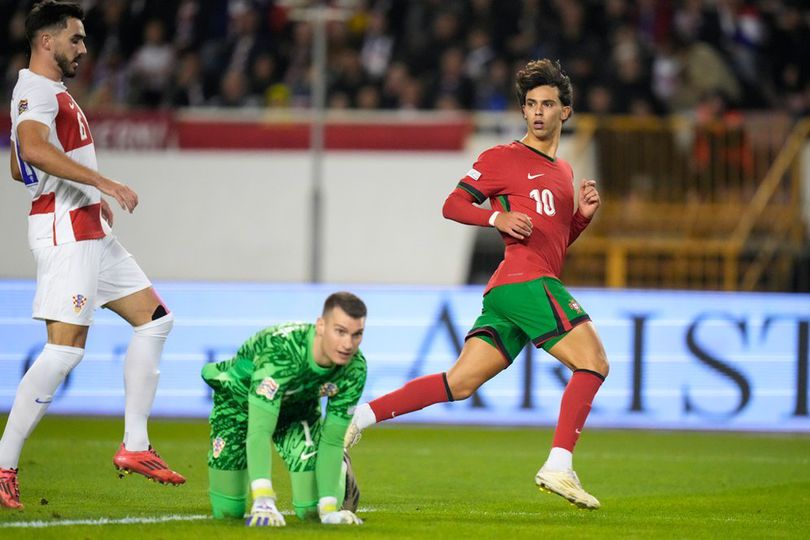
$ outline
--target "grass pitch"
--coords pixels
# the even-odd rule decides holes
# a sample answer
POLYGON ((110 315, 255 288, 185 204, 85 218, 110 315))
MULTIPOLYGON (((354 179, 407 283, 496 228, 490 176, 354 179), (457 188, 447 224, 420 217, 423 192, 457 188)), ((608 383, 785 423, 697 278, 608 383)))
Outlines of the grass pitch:
MULTIPOLYGON (((153 442, 169 464, 188 476, 187 485, 176 487, 160 486, 134 475, 119 481, 111 462, 122 432, 122 420, 47 416, 27 443, 20 466, 23 511, 0 510, 0 538, 181 538, 208 539, 285 537, 290 538, 431 538, 497 539, 552 538, 810 538, 810 436, 589 430, 581 437, 576 456, 575 467, 586 488, 600 499, 603 508, 592 512, 576 509, 561 498, 538 492, 532 478, 546 456, 551 430, 446 427, 384 426, 368 429, 352 456, 362 494, 359 515, 367 521, 363 526, 327 528, 316 523, 303 523, 289 515, 286 529, 247 529, 240 521, 222 522, 207 519, 207 424, 203 421, 152 420, 150 429, 153 442), (119 523, 124 518, 173 520, 155 523, 119 523)), ((274 463, 274 480, 282 510, 290 510, 288 480, 278 459, 274 463)))

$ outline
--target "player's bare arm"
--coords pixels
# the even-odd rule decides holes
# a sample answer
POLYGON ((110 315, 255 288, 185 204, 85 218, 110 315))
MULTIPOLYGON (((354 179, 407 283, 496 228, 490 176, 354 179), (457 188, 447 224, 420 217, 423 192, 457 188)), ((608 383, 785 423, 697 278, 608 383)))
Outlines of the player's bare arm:
POLYGON ((17 161, 15 158, 16 146, 14 142, 12 144, 10 154, 10 170, 12 179, 16 181, 22 182, 23 180, 17 161))
POLYGON ((585 179, 580 186, 578 201, 578 209, 584 218, 591 219, 601 204, 601 200, 594 180, 585 179))
POLYGON ((501 232, 509 235, 519 240, 522 240, 530 236, 532 231, 532 223, 531 219, 528 215, 518 212, 501 212, 496 217, 494 221, 494 226, 501 232))
POLYGON ((138 204, 137 194, 125 184, 109 179, 71 159, 49 142, 49 126, 31 119, 20 123, 17 129, 17 138, 20 144, 22 160, 54 176, 96 187, 103 193, 116 199, 122 208, 131 213, 138 204))

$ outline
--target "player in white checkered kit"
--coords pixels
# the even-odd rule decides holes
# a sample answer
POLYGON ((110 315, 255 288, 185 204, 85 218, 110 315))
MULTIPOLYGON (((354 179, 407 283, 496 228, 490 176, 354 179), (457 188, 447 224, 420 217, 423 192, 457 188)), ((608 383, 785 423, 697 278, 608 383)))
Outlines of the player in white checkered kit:
POLYGON ((150 445, 147 424, 159 378, 158 366, 163 347, 173 324, 173 317, 152 288, 150 281, 132 257, 110 233, 114 215, 101 193, 114 198, 130 214, 138 204, 137 194, 127 186, 101 175, 97 170, 94 144, 87 120, 61 80, 75 76, 79 63, 86 53, 82 9, 75 3, 46 0, 33 7, 26 20, 26 34, 32 50, 29 68, 21 70, 11 100, 11 178, 23 183, 33 197, 29 218, 28 238, 37 266, 37 286, 32 317, 46 321, 47 344, 21 381, 0 444, 0 507, 21 508, 17 474, 19 458, 24 443, 46 411, 63 379, 81 361, 95 307, 107 307, 132 325, 134 332, 124 361, 125 403, 125 437, 112 462, 125 473, 136 472, 161 483, 182 484, 186 480, 167 466, 150 445))

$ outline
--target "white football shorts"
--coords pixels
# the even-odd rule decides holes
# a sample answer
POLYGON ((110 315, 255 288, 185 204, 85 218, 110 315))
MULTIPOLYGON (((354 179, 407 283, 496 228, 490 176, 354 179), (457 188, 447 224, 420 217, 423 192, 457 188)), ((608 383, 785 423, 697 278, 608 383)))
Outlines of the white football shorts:
POLYGON ((149 287, 151 283, 139 265, 114 236, 108 235, 101 239, 80 241, 54 246, 43 247, 32 250, 37 265, 37 286, 33 306, 33 319, 52 320, 90 327, 96 308, 149 287))

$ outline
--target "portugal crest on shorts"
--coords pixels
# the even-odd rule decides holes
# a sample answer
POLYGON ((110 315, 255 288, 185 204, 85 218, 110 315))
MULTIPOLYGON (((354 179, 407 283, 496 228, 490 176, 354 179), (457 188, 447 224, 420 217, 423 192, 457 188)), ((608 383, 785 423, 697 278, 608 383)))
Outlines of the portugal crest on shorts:
POLYGON ((571 299, 568 304, 569 308, 574 311, 578 313, 582 313, 582 309, 580 305, 573 299, 571 299))
POLYGON ((331 382, 327 382, 320 387, 320 393, 319 391, 321 397, 333 397, 337 394, 339 389, 337 385, 331 382))
POLYGON ((215 459, 219 457, 225 447, 225 440, 221 436, 217 436, 212 443, 212 454, 215 459))
POLYGON ((81 294, 77 294, 72 297, 73 308, 75 313, 80 313, 83 308, 86 304, 87 298, 81 294))
POLYGON ((257 388, 256 391, 257 394, 264 397, 269 400, 272 400, 278 391, 279 385, 273 378, 268 377, 263 379, 257 388))

